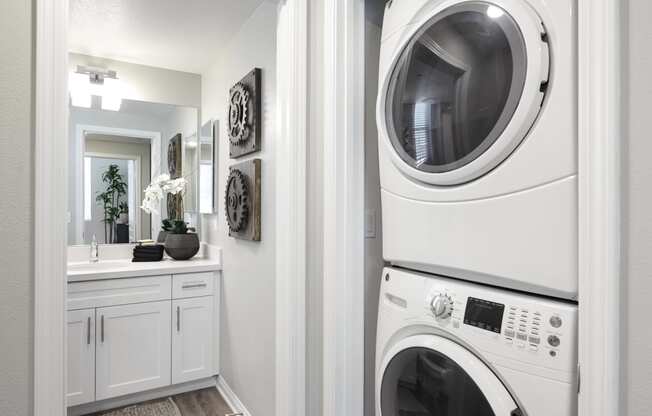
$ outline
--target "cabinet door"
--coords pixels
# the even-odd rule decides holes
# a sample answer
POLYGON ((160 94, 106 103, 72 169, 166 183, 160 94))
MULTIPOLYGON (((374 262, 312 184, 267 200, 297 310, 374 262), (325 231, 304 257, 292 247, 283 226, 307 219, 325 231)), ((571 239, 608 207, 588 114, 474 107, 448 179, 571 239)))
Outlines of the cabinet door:
POLYGON ((154 302, 98 308, 96 313, 97 329, 97 358, 96 397, 100 400, 170 385, 171 371, 171 342, 170 338, 171 324, 171 301, 154 302))
POLYGON ((173 314, 174 318, 172 340, 172 382, 176 384, 211 376, 213 372, 213 366, 212 362, 213 352, 213 297, 200 297, 173 301, 173 314))
POLYGON ((72 406, 95 401, 95 309, 67 311, 67 388, 66 392, 67 406, 72 406))

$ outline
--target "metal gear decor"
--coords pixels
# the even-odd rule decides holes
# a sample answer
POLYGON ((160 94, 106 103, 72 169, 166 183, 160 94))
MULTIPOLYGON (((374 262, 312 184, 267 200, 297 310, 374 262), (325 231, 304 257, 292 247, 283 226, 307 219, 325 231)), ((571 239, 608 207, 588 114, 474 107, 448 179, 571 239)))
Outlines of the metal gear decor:
POLYGON ((226 218, 230 236, 236 238, 255 241, 260 241, 261 237, 261 159, 254 159, 231 166, 229 175, 227 179, 224 201, 226 218))
POLYGON ((246 177, 242 173, 239 169, 231 169, 227 182, 225 199, 226 215, 230 232, 239 232, 243 230, 247 224, 249 217, 249 191, 246 177))
POLYGON ((261 69, 255 68, 250 72, 239 82, 232 87, 229 92, 228 124, 227 128, 229 136, 230 154, 230 158, 237 158, 251 153, 260 150, 261 136, 261 69))
POLYGON ((231 144, 238 146, 243 145, 249 138, 251 131, 249 124, 249 112, 248 110, 250 95, 245 84, 238 83, 231 89, 231 93, 229 111, 229 137, 231 144))

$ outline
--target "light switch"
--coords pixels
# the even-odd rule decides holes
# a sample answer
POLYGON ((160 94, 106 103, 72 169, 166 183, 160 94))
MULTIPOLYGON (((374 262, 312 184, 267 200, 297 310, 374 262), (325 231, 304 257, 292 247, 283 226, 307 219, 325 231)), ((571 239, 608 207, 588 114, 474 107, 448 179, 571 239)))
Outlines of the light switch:
POLYGON ((376 238, 376 210, 372 209, 365 211, 365 238, 376 238))

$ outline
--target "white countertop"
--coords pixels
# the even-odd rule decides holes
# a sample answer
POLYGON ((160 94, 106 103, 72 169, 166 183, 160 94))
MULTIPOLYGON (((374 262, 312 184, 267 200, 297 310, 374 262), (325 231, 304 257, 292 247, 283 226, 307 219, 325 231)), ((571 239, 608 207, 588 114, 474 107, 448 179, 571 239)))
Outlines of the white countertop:
POLYGON ((213 271, 221 270, 221 262, 219 259, 205 258, 191 258, 193 259, 182 261, 178 261, 171 259, 167 259, 157 262, 133 262, 129 259, 113 260, 101 261, 97 263, 81 262, 73 263, 69 263, 67 272, 68 282, 75 282, 95 280, 111 279, 158 275, 213 271))

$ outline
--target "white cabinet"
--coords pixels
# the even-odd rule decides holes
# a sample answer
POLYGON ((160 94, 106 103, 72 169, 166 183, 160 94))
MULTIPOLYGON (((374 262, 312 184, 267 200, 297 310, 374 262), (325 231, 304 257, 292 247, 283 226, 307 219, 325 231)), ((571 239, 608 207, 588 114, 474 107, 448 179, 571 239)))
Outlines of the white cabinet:
POLYGON ((211 376, 213 372, 213 297, 199 297, 172 301, 173 309, 172 356, 172 383, 175 384, 211 376))
POLYGON ((96 314, 98 328, 96 360, 96 399, 100 400, 169 385, 171 381, 170 365, 171 357, 170 333, 171 329, 171 301, 166 301, 154 302, 98 308, 96 314))
POLYGON ((71 406, 95 401, 95 309, 67 311, 67 404, 71 406))
POLYGON ((218 373, 219 359, 219 308, 220 274, 213 272, 108 279, 68 283, 68 357, 67 404, 72 406, 150 390, 213 376, 218 373))

